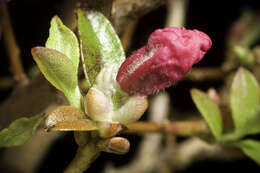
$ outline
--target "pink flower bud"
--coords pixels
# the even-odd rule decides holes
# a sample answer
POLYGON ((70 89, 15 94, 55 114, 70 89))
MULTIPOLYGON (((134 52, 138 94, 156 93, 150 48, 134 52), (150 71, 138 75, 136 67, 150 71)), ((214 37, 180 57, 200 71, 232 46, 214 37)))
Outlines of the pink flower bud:
POLYGON ((147 44, 133 53, 121 66, 116 78, 123 90, 131 95, 149 95, 172 85, 179 80, 191 69, 192 65, 196 63, 202 59, 204 55, 210 48, 212 44, 211 39, 204 33, 197 30, 187 30, 184 28, 169 27, 164 29, 159 29, 152 33, 150 36, 147 44))

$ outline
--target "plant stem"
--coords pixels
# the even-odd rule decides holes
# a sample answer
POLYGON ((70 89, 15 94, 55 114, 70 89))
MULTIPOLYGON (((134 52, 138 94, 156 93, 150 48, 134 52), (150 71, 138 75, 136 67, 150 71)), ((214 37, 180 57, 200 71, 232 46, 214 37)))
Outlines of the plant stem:
POLYGON ((96 144, 95 142, 90 141, 87 145, 79 147, 77 152, 76 155, 72 161, 69 165, 64 172, 65 173, 81 173, 88 169, 91 164, 99 155, 101 151, 100 150, 96 144))
POLYGON ((168 12, 167 16, 166 25, 168 27, 174 27, 172 26, 179 27, 183 27, 185 24, 185 20, 187 5, 187 0, 168 0, 166 1, 167 3, 168 12))
POLYGON ((192 69, 190 73, 188 73, 184 79, 188 79, 192 81, 198 81, 211 80, 224 79, 223 76, 225 76, 234 69, 232 68, 230 68, 226 70, 223 70, 219 68, 200 68, 196 69, 192 69))
POLYGON ((131 45, 131 43, 135 29, 137 25, 138 21, 138 19, 136 19, 131 21, 130 21, 126 27, 125 28, 123 33, 121 37, 121 41, 124 49, 126 53, 128 51, 131 45))
POLYGON ((6 3, 1 3, 0 6, 0 12, 2 29, 4 40, 4 42, 6 46, 10 60, 11 64, 11 69, 15 79, 20 84, 27 84, 28 82, 28 80, 24 72, 20 57, 20 50, 17 44, 13 30, 10 20, 10 15, 9 17, 8 9, 6 3))
POLYGON ((195 121, 185 121, 181 122, 181 121, 174 122, 164 123, 144 122, 138 122, 132 123, 127 125, 128 131, 127 129, 126 133, 137 133, 141 134, 155 132, 160 132, 167 133, 180 136, 202 135, 210 135, 210 130, 205 121, 203 120, 199 120, 195 121))
POLYGON ((13 78, 8 76, 4 76, 6 77, 1 77, 0 80, 0 91, 2 89, 11 88, 13 86, 14 82, 13 78))
POLYGON ((112 12, 112 22, 118 34, 120 35, 125 27, 129 22, 130 21, 137 19, 141 17, 165 3, 165 0, 116 0, 113 5, 112 12))

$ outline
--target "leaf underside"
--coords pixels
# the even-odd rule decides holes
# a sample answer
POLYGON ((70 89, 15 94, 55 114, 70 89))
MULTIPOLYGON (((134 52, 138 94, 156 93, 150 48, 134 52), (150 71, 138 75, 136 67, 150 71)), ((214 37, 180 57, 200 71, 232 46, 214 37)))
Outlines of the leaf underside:
POLYGON ((93 122, 86 118, 84 112, 83 112, 79 109, 72 106, 59 106, 48 115, 45 121, 45 126, 47 130, 54 131, 84 131, 97 130, 97 128, 94 124, 93 122))

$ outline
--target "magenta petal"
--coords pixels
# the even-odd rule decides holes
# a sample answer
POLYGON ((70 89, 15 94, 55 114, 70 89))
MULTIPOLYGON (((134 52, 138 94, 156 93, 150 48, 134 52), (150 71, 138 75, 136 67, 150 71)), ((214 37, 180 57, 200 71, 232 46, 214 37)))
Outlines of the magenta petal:
POLYGON ((123 90, 131 95, 149 95, 172 85, 182 78, 191 68, 193 64, 194 64, 201 60, 206 52, 210 49, 212 43, 209 37, 204 33, 197 30, 187 30, 184 28, 169 27, 171 28, 159 29, 157 30, 150 35, 147 45, 144 46, 132 54, 121 66, 117 75, 117 80, 123 90))

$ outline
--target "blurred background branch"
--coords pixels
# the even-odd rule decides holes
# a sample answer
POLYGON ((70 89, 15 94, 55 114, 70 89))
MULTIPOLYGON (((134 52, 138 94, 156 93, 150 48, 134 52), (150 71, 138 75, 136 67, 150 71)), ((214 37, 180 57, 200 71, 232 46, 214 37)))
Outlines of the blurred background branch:
POLYGON ((12 27, 11 22, 9 15, 8 8, 6 3, 0 3, 0 7, 1 25, 2 31, 3 33, 4 41, 10 60, 11 66, 11 70, 13 74, 14 78, 18 83, 23 85, 27 84, 28 80, 24 72, 24 71, 20 55, 20 48, 19 48, 15 38, 14 32, 12 27))

